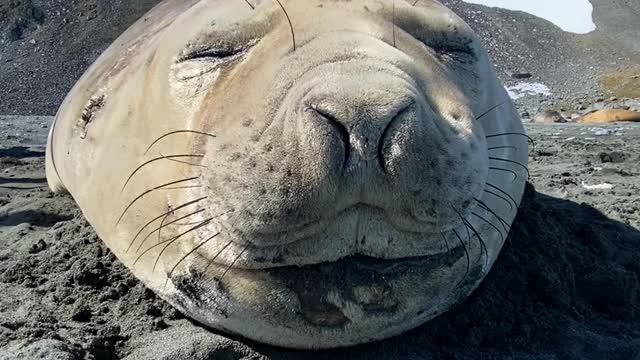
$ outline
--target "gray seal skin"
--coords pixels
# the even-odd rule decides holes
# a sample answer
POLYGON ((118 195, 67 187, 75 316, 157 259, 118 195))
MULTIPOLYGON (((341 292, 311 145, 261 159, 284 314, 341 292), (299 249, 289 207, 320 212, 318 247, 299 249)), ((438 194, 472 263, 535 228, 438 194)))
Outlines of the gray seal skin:
POLYGON ((47 177, 52 190, 70 192, 102 240, 140 280, 183 313, 212 328, 273 345, 305 349, 343 347, 390 337, 422 324, 463 301, 489 271, 505 240, 522 196, 527 175, 527 139, 521 121, 477 38, 462 20, 436 1, 353 0, 349 1, 313 0, 249 1, 237 0, 166 0, 151 11, 124 34, 96 61, 67 96, 51 129, 47 152, 47 177))

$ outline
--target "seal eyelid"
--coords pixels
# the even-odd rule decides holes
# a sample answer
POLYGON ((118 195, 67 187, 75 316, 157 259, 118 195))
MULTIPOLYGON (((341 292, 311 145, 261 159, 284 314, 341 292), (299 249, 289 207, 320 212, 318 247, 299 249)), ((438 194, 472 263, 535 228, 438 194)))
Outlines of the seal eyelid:
POLYGON ((190 48, 184 50, 177 60, 178 63, 194 60, 212 60, 221 61, 234 59, 244 54, 258 42, 258 40, 251 40, 245 44, 239 45, 224 44, 205 46, 190 47, 190 48))
POLYGON ((464 63, 474 63, 477 59, 476 52, 472 44, 474 40, 465 38, 453 40, 451 35, 445 34, 424 33, 420 31, 411 31, 411 29, 402 29, 412 35, 415 39, 423 44, 439 58, 464 63))
POLYGON ((193 60, 203 58, 217 58, 221 59, 231 57, 237 55, 245 50, 242 48, 212 48, 198 51, 185 55, 180 58, 180 61, 193 60))
POLYGON ((456 61, 463 62, 473 61, 477 58, 475 52, 472 47, 468 44, 464 44, 457 46, 452 46, 452 44, 446 41, 441 41, 434 43, 424 42, 427 46, 433 50, 439 57, 445 57, 456 61))
POLYGON ((249 45, 237 46, 222 46, 218 47, 214 46, 208 47, 201 47, 194 49, 185 50, 178 58, 178 63, 193 60, 224 60, 234 58, 247 52, 253 44, 247 44, 249 45))

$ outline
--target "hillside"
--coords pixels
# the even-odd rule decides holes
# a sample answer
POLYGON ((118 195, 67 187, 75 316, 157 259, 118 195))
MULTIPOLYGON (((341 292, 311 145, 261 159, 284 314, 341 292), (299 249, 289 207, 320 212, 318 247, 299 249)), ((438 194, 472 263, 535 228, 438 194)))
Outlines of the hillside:
MULTIPOLYGON (((597 31, 583 35, 565 32, 549 22, 526 13, 475 5, 458 0, 442 0, 476 30, 495 62, 500 76, 508 87, 521 81, 512 78, 512 73, 524 73, 532 75, 525 82, 543 84, 550 88, 551 96, 536 96, 519 99, 517 104, 531 112, 552 107, 569 108, 580 102, 588 104, 597 99, 612 96, 625 97, 640 97, 640 77, 640 43, 636 40, 640 31, 640 0, 592 0, 597 31), (605 83, 606 87, 601 86, 606 75, 605 83)), ((65 95, 80 75, 111 42, 133 22, 159 1, 158 0, 116 1, 98 0, 79 1, 69 0, 5 0, 0 5, 0 102, 0 114, 54 114, 65 95)))

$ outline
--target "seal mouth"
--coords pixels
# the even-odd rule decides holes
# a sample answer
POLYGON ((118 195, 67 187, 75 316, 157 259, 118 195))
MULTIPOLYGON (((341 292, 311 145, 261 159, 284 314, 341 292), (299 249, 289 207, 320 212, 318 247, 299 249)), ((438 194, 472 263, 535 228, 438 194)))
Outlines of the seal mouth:
POLYGON ((436 234, 456 228, 464 224, 462 220, 451 224, 441 224, 436 229, 431 222, 425 222, 411 213, 405 215, 404 217, 411 226, 394 221, 394 216, 390 216, 390 211, 384 207, 361 201, 338 210, 332 216, 310 220, 296 224, 276 224, 259 228, 249 232, 241 231, 230 226, 228 222, 221 224, 226 230, 235 235, 235 242, 241 245, 249 245, 256 248, 268 248, 276 246, 288 246, 299 242, 303 242, 320 234, 327 226, 339 222, 342 217, 352 211, 358 214, 358 223, 355 236, 356 240, 361 238, 360 219, 367 213, 375 213, 385 219, 385 225, 398 232, 414 234, 431 235, 436 234), (252 241, 252 237, 261 238, 260 242, 252 241), (284 242, 274 240, 285 238, 289 241, 284 242))
POLYGON ((380 221, 384 215, 384 209, 370 205, 359 203, 340 211, 330 218, 301 224, 284 231, 268 233, 270 239, 286 238, 286 242, 265 245, 264 236, 257 245, 254 238, 259 233, 245 234, 234 234, 233 239, 228 239, 227 245, 220 249, 205 250, 205 256, 214 265, 231 269, 246 270, 265 270, 292 267, 299 269, 311 266, 349 261, 354 261, 362 268, 368 268, 379 273, 391 273, 401 267, 409 268, 427 259, 447 258, 451 256, 457 261, 463 254, 463 244, 446 240, 443 234, 447 229, 424 231, 409 231, 394 225, 390 220, 380 221), (332 234, 335 238, 327 237, 327 231, 330 227, 349 228, 342 234, 332 234), (413 244, 403 244, 406 237, 412 237, 413 244), (371 228, 371 223, 379 224, 379 228, 371 228), (290 234, 299 235, 292 241, 290 234), (221 256, 225 251, 229 251, 229 256, 221 256), (349 244, 344 245, 343 239, 349 244), (206 256, 212 253, 216 256, 206 256), (306 236, 299 236, 302 232, 306 236), (345 227, 345 223, 351 224, 345 227))
MULTIPOLYGON (((351 211, 362 212, 375 212, 386 215, 389 213, 389 210, 381 206, 361 201, 338 210, 332 215, 328 217, 305 221, 298 224, 286 224, 283 226, 273 225, 280 227, 277 229, 270 229, 267 227, 246 233, 247 236, 254 235, 260 235, 278 237, 285 235, 289 235, 293 232, 301 232, 307 235, 292 239, 288 244, 303 240, 309 236, 317 235, 326 224, 338 221, 341 216, 351 211)), ((388 225, 401 232, 420 234, 436 234, 442 231, 446 231, 464 224, 460 221, 435 228, 431 222, 425 221, 410 213, 407 218, 411 223, 417 225, 410 228, 394 222, 392 217, 387 216, 387 221, 388 225)), ((254 244, 249 240, 248 242, 257 247, 268 247, 268 245, 254 244)), ((465 210, 469 206, 463 206, 465 210)))
POLYGON ((423 266, 427 264, 435 264, 439 265, 443 264, 456 262, 459 258, 458 249, 461 253, 463 247, 459 246, 442 253, 433 255, 421 256, 412 256, 394 259, 385 259, 359 254, 352 255, 336 261, 328 262, 305 266, 297 269, 303 270, 306 268, 310 269, 314 266, 342 266, 347 263, 361 270, 368 271, 385 276, 398 276, 414 269, 418 266, 423 266))

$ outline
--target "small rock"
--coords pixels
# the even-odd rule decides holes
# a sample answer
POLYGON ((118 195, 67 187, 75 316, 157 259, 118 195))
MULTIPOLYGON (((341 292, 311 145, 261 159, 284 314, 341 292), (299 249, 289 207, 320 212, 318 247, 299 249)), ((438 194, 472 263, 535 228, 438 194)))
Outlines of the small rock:
POLYGON ((598 155, 602 163, 620 163, 625 161, 627 157, 627 155, 623 153, 619 152, 602 152, 598 155))
POLYGON ((28 42, 30 42, 30 44, 36 44, 36 40, 34 39, 32 39, 28 42))
POLYGON ((169 326, 164 320, 160 318, 157 318, 153 320, 153 329, 156 330, 163 330, 168 328, 169 326))
POLYGON ((91 310, 87 307, 83 305, 79 305, 74 311, 72 317, 71 317, 73 321, 82 322, 88 322, 92 319, 92 314, 91 310))
POLYGON ((532 74, 528 72, 521 71, 519 72, 513 72, 511 73, 511 77, 515 79, 527 79, 532 77, 532 74))
POLYGON ((33 254, 38 253, 46 249, 47 247, 47 243, 42 239, 41 239, 35 244, 33 244, 29 250, 29 253, 33 254))
POLYGON ((153 305, 149 305, 149 306, 147 309, 146 314, 156 318, 162 316, 162 310, 157 307, 153 305))

